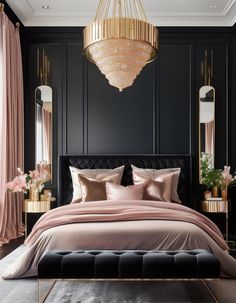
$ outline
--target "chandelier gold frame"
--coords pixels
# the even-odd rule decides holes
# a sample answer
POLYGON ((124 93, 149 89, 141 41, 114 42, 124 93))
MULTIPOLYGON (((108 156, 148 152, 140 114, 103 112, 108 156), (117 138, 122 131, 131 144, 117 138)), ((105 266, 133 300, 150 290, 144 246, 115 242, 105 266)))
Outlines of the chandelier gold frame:
MULTIPOLYGON (((99 69, 106 75, 94 59, 91 53, 91 46, 98 44, 103 41, 110 41, 112 46, 113 41, 124 40, 122 41, 129 41, 132 45, 132 41, 136 41, 141 48, 136 50, 141 52, 145 51, 147 54, 147 58, 145 57, 143 64, 140 68, 142 69, 145 64, 150 62, 156 58, 159 41, 158 30, 152 24, 148 23, 140 0, 100 0, 96 15, 93 22, 84 29, 84 53, 89 60, 98 65, 99 69), (146 50, 142 49, 146 47, 146 50)), ((120 92, 123 88, 119 88, 120 92)), ((136 47, 135 43, 133 47, 136 47)))

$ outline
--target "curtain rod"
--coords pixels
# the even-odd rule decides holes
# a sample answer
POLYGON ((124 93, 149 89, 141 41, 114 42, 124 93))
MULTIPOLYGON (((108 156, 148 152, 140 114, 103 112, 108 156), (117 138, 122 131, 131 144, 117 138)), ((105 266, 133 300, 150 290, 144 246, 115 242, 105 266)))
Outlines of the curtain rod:
MULTIPOLYGON (((3 12, 4 10, 4 4, 2 3, 0 3, 0 12, 3 12)), ((15 26, 19 28, 20 27, 20 23, 18 22, 16 22, 15 26)))

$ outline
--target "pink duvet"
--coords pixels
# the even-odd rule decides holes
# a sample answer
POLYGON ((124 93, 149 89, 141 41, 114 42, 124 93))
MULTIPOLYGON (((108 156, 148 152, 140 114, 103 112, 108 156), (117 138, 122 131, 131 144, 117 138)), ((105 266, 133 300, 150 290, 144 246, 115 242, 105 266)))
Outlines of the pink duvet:
POLYGON ((63 249, 67 250, 86 249, 168 249, 207 249, 213 252, 217 256, 221 263, 221 268, 222 276, 232 277, 236 277, 236 262, 228 253, 228 247, 223 238, 222 234, 214 223, 204 216, 197 212, 187 207, 177 204, 165 202, 147 201, 139 200, 113 201, 105 200, 107 201, 89 202, 60 207, 50 211, 42 216, 33 229, 25 243, 25 251, 22 257, 10 268, 4 273, 3 278, 11 278, 31 276, 37 274, 37 266, 40 259, 47 250, 63 249))

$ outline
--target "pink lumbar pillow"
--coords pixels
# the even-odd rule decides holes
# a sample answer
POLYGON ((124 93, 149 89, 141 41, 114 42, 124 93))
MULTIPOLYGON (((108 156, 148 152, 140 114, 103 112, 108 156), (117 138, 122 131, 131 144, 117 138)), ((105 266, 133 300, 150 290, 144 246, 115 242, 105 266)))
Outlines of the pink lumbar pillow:
POLYGON ((137 185, 133 185, 125 187, 120 185, 115 184, 108 182, 106 182, 106 194, 107 200, 142 200, 143 198, 144 186, 143 184, 137 185))

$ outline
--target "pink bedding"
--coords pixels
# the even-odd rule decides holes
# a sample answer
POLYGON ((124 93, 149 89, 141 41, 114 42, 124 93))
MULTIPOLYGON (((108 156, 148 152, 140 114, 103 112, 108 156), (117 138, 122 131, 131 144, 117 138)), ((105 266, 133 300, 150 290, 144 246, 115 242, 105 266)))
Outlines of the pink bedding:
POLYGON ((40 259, 47 250, 63 249, 67 250, 86 249, 174 249, 207 249, 213 252, 217 256, 221 263, 222 276, 236 277, 236 262, 228 253, 228 248, 223 238, 221 233, 214 223, 204 216, 189 208, 181 205, 172 203, 140 200, 136 201, 132 200, 128 201, 107 201, 89 202, 81 204, 74 204, 57 208, 43 215, 37 223, 25 243, 25 252, 21 258, 10 268, 4 273, 3 278, 7 279, 11 278, 31 276, 37 274, 37 266, 40 259))

